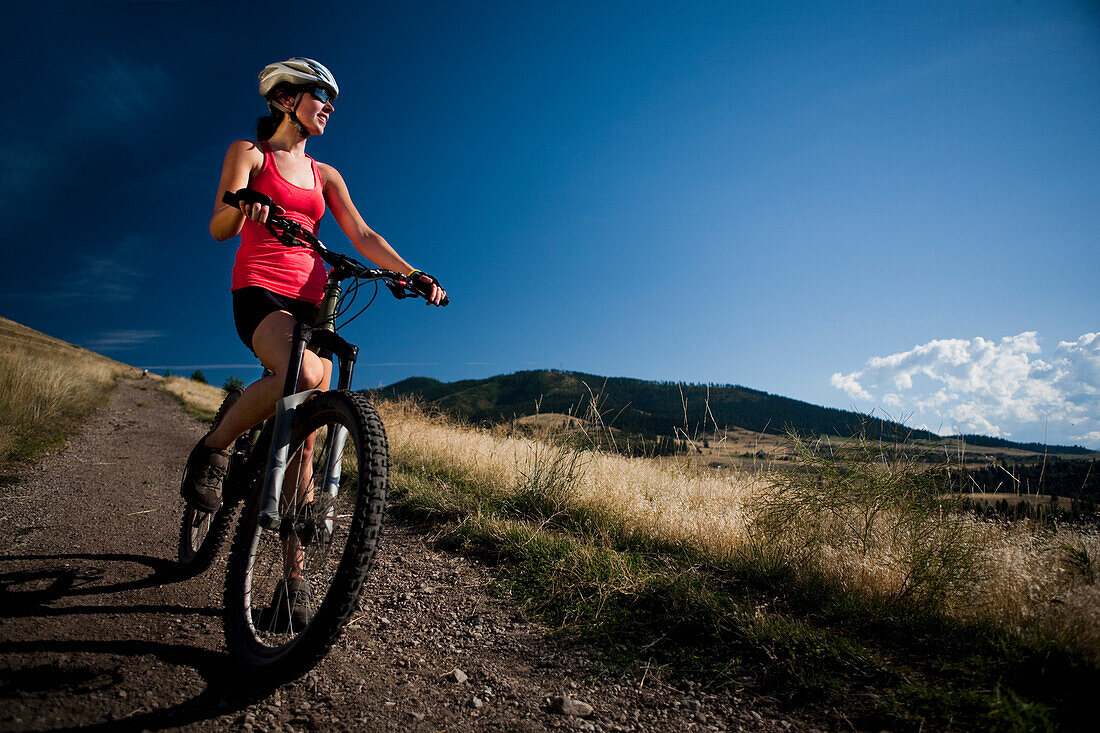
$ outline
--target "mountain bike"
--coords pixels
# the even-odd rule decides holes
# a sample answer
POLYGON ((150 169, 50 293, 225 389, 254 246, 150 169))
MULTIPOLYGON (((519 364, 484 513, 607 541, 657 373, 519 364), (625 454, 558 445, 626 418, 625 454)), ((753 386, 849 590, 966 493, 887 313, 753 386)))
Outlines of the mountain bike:
MULTIPOLYGON (((334 644, 356 606, 379 541, 388 494, 389 455, 383 423, 367 397, 349 390, 358 349, 337 334, 337 321, 350 311, 361 283, 375 283, 375 291, 367 305, 339 325, 344 327, 374 302, 380 281, 398 298, 421 296, 408 277, 386 270, 369 268, 351 258, 328 250, 312 233, 288 218, 270 215, 265 226, 284 246, 308 246, 332 267, 313 325, 296 324, 282 399, 277 402, 275 416, 252 428, 234 443, 224 484, 222 508, 212 514, 186 506, 181 525, 178 558, 182 574, 193 575, 208 569, 227 537, 236 505, 244 501, 229 555, 224 592, 224 628, 229 653, 250 667, 279 676, 294 676, 314 666, 334 644), (340 370, 336 390, 296 390, 305 349, 311 347, 332 355, 340 370)), ((225 203, 275 203, 259 192, 246 189, 222 196, 225 203)), ((214 420, 220 420, 240 395, 237 389, 227 395, 214 420)))

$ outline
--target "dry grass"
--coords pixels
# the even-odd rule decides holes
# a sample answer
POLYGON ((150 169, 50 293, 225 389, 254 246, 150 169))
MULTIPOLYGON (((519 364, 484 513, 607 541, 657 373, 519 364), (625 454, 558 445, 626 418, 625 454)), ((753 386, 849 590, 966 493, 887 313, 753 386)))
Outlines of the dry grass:
POLYGON ((136 376, 139 372, 134 368, 45 335, 7 319, 0 318, 0 465, 11 467, 31 460, 60 442, 68 431, 105 399, 120 375, 136 376))
POLYGON ((565 448, 531 438, 498 436, 491 432, 460 426, 437 416, 428 416, 413 403, 375 403, 382 415, 390 441, 391 455, 396 463, 459 474, 501 498, 515 494, 534 473, 547 470, 539 464, 548 460, 575 461, 570 502, 621 519, 627 530, 663 542, 700 548, 716 559, 729 559, 738 551, 745 529, 745 500, 763 487, 760 478, 749 473, 703 471, 684 463, 635 459, 610 454, 565 448))
POLYGON ((162 379, 159 386, 161 390, 175 396, 189 413, 205 421, 212 421, 222 401, 226 396, 226 392, 220 388, 183 377, 168 377, 162 379))
POLYGON ((1100 538, 1095 534, 1066 529, 1060 530, 1039 529, 1027 522, 1019 522, 1010 526, 982 523, 980 528, 988 572, 976 581, 973 591, 973 609, 963 604, 955 610, 960 614, 979 613, 995 619, 1009 628, 1037 632, 1050 639, 1060 648, 1079 653, 1094 665, 1100 665, 1100 587, 1097 583, 1097 563, 1100 558, 1100 538))
MULTIPOLYGON (((900 518, 897 503, 876 507, 867 496, 863 504, 840 505, 831 516, 808 513, 783 527, 785 535, 768 538, 789 547, 773 547, 777 556, 785 555, 793 572, 818 572, 855 594, 876 601, 933 602, 935 609, 962 620, 988 619, 1005 628, 1040 637, 1100 665, 1100 538, 1070 529, 1048 530, 1024 522, 1004 526, 912 502, 900 518)), ((458 477, 465 484, 502 499, 521 495, 534 474, 568 480, 561 499, 574 508, 587 508, 611 517, 628 533, 645 540, 694 548, 716 563, 759 558, 759 538, 750 531, 761 518, 761 509, 790 489, 779 473, 717 472, 696 469, 686 462, 656 461, 564 448, 529 438, 504 436, 456 424, 410 403, 377 403, 383 416, 395 464, 421 469, 425 474, 458 477)))

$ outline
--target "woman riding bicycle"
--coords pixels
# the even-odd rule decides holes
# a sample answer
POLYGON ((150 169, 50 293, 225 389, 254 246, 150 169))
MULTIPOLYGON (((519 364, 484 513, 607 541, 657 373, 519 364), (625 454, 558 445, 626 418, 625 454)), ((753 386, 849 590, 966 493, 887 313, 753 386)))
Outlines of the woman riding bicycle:
MULTIPOLYGON (((181 492, 189 504, 205 512, 215 513, 221 506, 222 485, 229 459, 229 446, 250 427, 272 415, 283 388, 291 352, 293 330, 297 322, 309 324, 322 297, 327 272, 320 258, 309 249, 284 247, 263 227, 270 214, 279 214, 304 226, 314 234, 327 206, 356 249, 380 267, 409 275, 411 285, 433 305, 440 305, 446 295, 436 279, 411 267, 383 238, 368 227, 353 204, 344 181, 335 168, 315 161, 304 152, 309 136, 323 134, 339 91, 330 70, 314 60, 298 57, 266 66, 260 75, 259 93, 266 99, 270 114, 257 123, 257 142, 236 140, 227 152, 218 189, 219 197, 208 228, 219 242, 242 234, 232 274, 234 319, 240 337, 271 373, 249 386, 210 433, 198 442, 188 459, 187 478, 181 492), (256 190, 276 201, 275 212, 267 205, 243 202, 236 208, 220 202, 222 191, 256 190)), ((307 351, 302 363, 298 389, 328 389, 333 365, 326 355, 307 351)))

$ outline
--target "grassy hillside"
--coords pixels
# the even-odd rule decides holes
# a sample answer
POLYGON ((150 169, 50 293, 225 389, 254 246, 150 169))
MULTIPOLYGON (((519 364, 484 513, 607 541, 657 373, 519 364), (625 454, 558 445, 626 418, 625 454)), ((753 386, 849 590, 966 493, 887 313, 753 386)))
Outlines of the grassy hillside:
MULTIPOLYGON (((448 414, 478 424, 508 424, 514 429, 534 435, 564 427, 580 441, 627 455, 662 456, 678 455, 689 458, 696 466, 722 469, 773 470, 793 457, 787 428, 800 435, 825 436, 841 445, 865 438, 909 445, 930 461, 955 463, 968 472, 962 492, 1001 492, 1011 496, 1043 494, 1070 497, 1076 501, 1070 510, 1053 512, 1050 507, 1035 510, 1047 521, 1076 520, 1094 515, 1100 499, 1100 471, 1092 470, 1100 454, 1080 447, 1047 446, 972 435, 945 438, 852 412, 826 408, 734 385, 681 385, 552 370, 540 370, 448 383, 422 377, 407 379, 375 393, 390 398, 416 397, 448 414)), ((1019 502, 1011 498, 1009 510, 1016 517, 1019 502)), ((992 512, 1001 512, 1004 504, 995 501, 992 512)))
POLYGON ((65 436, 97 406, 104 402, 120 374, 138 374, 134 368, 46 335, 0 316, 0 473, 7 473, 63 443, 65 436))
MULTIPOLYGON (((0 317, 0 477, 10 481, 15 471, 63 444, 66 437, 97 407, 104 404, 120 376, 137 377, 142 373, 138 369, 0 317)), ((220 389, 181 378, 165 378, 149 375, 159 388, 176 396, 193 415, 210 420, 225 393, 220 389)))

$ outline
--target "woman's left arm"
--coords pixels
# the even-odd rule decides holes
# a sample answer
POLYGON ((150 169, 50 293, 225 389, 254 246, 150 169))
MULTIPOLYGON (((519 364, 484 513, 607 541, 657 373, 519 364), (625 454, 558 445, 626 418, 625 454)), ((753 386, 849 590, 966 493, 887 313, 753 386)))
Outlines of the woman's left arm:
MULTIPOLYGON (((383 237, 372 230, 367 225, 352 202, 346 184, 334 167, 318 163, 318 168, 322 181, 324 198, 335 219, 358 251, 380 267, 408 275, 416 271, 392 247, 383 237)), ((413 278, 413 287, 432 305, 441 306, 447 293, 433 277, 420 272, 413 278)))
POLYGON ((414 268, 400 256, 384 238, 372 230, 365 222, 351 200, 347 187, 341 175, 332 166, 317 163, 322 182, 325 201, 337 222, 358 251, 380 267, 404 274, 410 274, 414 268))

